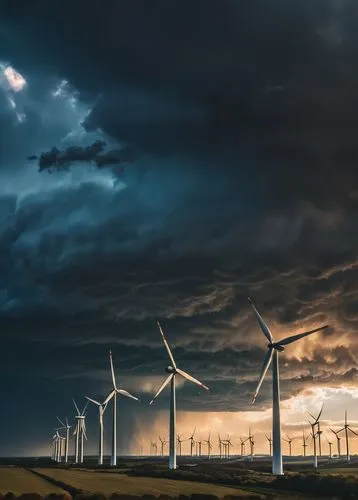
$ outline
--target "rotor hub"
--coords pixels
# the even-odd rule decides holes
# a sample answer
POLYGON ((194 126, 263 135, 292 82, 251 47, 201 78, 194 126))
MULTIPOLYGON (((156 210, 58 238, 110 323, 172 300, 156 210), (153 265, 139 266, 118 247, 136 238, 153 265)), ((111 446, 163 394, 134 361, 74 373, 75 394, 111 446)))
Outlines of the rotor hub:
POLYGON ((170 365, 166 367, 167 374, 168 373, 175 373, 175 371, 174 367, 173 367, 170 365))

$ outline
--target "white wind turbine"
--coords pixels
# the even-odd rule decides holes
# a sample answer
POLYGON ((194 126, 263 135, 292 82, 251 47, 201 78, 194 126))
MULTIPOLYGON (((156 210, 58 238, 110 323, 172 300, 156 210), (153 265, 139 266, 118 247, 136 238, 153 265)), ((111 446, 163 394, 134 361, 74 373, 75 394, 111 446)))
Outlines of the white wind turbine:
POLYGON ((110 350, 109 354, 111 371, 113 388, 111 392, 106 400, 107 402, 113 398, 113 412, 112 435, 112 444, 111 465, 114 466, 117 464, 117 419, 116 415, 117 407, 117 394, 133 399, 138 401, 138 398, 134 396, 127 391, 122 389, 117 388, 116 382, 113 365, 112 353, 110 350))
POLYGON ((75 417, 77 421, 76 427, 74 431, 74 435, 76 436, 75 447, 75 463, 83 463, 84 453, 84 437, 87 441, 85 420, 87 407, 88 405, 88 400, 82 412, 81 413, 74 399, 73 401, 77 414, 75 417))
POLYGON ((65 424, 61 421, 59 417, 56 417, 62 426, 62 427, 57 430, 66 430, 65 445, 65 449, 64 456, 66 465, 68 463, 68 459, 69 441, 69 432, 71 427, 68 422, 67 418, 66 416, 65 422, 66 420, 66 424, 65 424))
POLYGON ((344 427, 336 432, 338 433, 337 434, 341 433, 343 431, 345 432, 346 446, 346 458, 347 462, 350 462, 349 440, 349 436, 348 431, 349 431, 355 435, 358 436, 357 432, 354 431, 349 425, 347 419, 347 410, 345 410, 345 420, 344 427))
POLYGON ((263 333, 269 342, 267 346, 268 350, 263 364, 258 384, 252 400, 252 404, 254 403, 271 362, 273 361, 272 365, 273 403, 272 438, 273 440, 273 451, 272 470, 273 474, 279 475, 283 474, 281 442, 280 406, 279 370, 278 353, 284 351, 285 346, 290 344, 313 333, 324 329, 328 327, 327 325, 299 334, 287 337, 277 342, 274 341, 273 336, 268 326, 261 316, 250 298, 248 298, 257 319, 260 327, 263 333))
POLYGON ((175 391, 176 387, 175 382, 175 378, 178 374, 189 381, 194 383, 207 390, 210 389, 198 380, 177 367, 169 346, 165 337, 163 331, 159 322, 157 322, 159 329, 171 363, 166 369, 169 374, 158 390, 150 403, 150 406, 168 384, 171 383, 170 417, 169 434, 169 469, 176 469, 177 465, 176 464, 176 396, 175 391))
POLYGON ((94 404, 98 407, 99 415, 99 446, 98 463, 99 465, 103 465, 103 433, 104 429, 103 424, 103 416, 106 409, 108 403, 112 398, 114 395, 114 391, 112 391, 107 397, 103 403, 99 403, 99 402, 93 399, 86 396, 86 399, 94 404))

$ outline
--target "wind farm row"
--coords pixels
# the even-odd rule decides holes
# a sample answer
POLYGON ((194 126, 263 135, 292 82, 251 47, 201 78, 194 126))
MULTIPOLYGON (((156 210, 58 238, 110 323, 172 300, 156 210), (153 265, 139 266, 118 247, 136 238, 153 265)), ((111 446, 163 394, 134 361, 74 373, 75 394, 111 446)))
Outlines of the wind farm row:
MULTIPOLYGON (((148 405, 152 405, 166 387, 170 385, 170 400, 168 437, 159 436, 148 443, 148 456, 169 456, 169 469, 177 469, 177 456, 200 457, 211 459, 228 459, 232 458, 255 461, 255 438, 250 429, 247 436, 234 438, 230 435, 224 438, 214 431, 210 432, 204 439, 195 434, 196 429, 185 439, 176 431, 176 380, 181 377, 207 391, 210 389, 196 378, 180 368, 177 364, 160 323, 158 322, 159 331, 170 362, 166 368, 167 376, 148 405)), ((282 449, 285 443, 286 456, 292 457, 292 446, 296 439, 287 435, 282 436, 281 431, 279 369, 279 354, 289 345, 316 332, 326 329, 328 325, 322 326, 275 341, 271 331, 251 299, 248 300, 262 332, 268 341, 266 354, 252 402, 254 404, 270 365, 272 366, 272 431, 266 434, 268 456, 272 457, 272 474, 283 475, 283 456, 282 449)), ((74 464, 84 463, 84 443, 87 439, 86 420, 88 405, 95 405, 98 410, 98 465, 104 465, 104 415, 109 405, 112 405, 112 427, 110 465, 117 466, 117 396, 129 398, 137 402, 140 398, 117 386, 112 355, 110 351, 109 356, 112 388, 102 402, 90 396, 86 396, 87 402, 81 410, 73 399, 76 423, 73 430, 74 444, 74 464)), ((349 425, 346 411, 343 428, 337 429, 330 429, 329 434, 322 431, 320 421, 324 404, 316 417, 309 413, 309 432, 302 430, 302 457, 308 456, 308 446, 312 449, 312 464, 315 469, 318 465, 318 457, 322 457, 322 439, 329 447, 328 457, 332 459, 333 455, 342 458, 341 441, 344 434, 345 448, 345 459, 350 462, 349 435, 358 435, 349 425), (337 453, 332 452, 335 443, 337 453)), ((72 428, 69 424, 67 418, 62 420, 57 416, 60 426, 56 428, 52 443, 52 459, 58 462, 69 463, 69 446, 72 428)), ((144 447, 142 443, 140 455, 145 456, 144 447)))

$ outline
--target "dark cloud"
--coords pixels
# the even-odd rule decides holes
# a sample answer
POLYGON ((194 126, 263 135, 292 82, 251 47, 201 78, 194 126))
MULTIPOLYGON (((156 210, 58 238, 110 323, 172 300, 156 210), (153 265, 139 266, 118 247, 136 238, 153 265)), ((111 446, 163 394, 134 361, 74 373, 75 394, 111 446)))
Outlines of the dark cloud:
MULTIPOLYGON (((40 171, 46 170, 50 172, 67 169, 74 163, 82 162, 89 163, 93 163, 99 168, 110 166, 117 166, 123 164, 133 163, 135 156, 134 151, 128 147, 123 149, 104 151, 106 144, 103 140, 98 140, 88 146, 79 146, 75 145, 70 146, 63 151, 61 151, 54 146, 50 151, 41 153, 38 159, 38 165, 40 171)), ((36 155, 27 158, 31 160, 37 159, 36 155)))

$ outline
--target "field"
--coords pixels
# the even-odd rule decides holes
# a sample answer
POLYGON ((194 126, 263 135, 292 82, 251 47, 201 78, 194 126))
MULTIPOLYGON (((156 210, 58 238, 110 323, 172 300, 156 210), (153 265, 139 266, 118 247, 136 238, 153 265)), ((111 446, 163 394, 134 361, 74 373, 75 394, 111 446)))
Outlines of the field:
POLYGON ((48 482, 47 481, 36 476, 30 472, 20 467, 0 467, 0 493, 4 494, 11 491, 17 494, 30 493, 38 493, 41 495, 46 495, 50 493, 65 493, 64 491, 48 482))
POLYGON ((151 494, 156 496, 163 495, 178 496, 182 494, 190 495, 196 493, 215 495, 222 499, 225 495, 245 496, 247 499, 250 494, 253 499, 259 497, 254 493, 243 492, 237 489, 192 481, 180 481, 167 479, 144 477, 130 477, 125 474, 118 474, 106 472, 100 472, 58 469, 35 469, 40 473, 54 478, 77 489, 92 493, 99 492, 106 494, 116 493, 138 495, 151 494))

